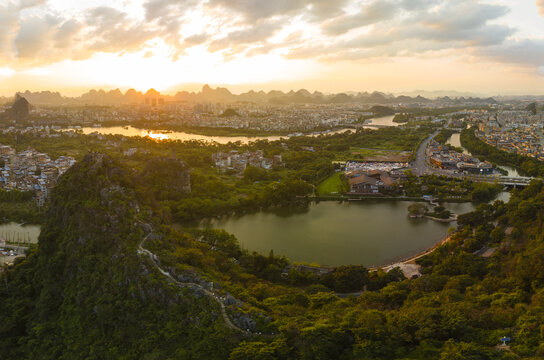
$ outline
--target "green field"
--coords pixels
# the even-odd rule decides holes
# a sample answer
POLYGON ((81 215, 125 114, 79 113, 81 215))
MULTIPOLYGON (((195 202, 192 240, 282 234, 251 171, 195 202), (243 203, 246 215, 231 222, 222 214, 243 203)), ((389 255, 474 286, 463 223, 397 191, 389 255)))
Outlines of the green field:
POLYGON ((345 151, 336 155, 336 160, 340 161, 353 160, 362 161, 395 162, 409 162, 412 157, 412 152, 394 149, 376 149, 356 147, 351 146, 348 151, 345 151))
POLYGON ((317 186, 317 195, 325 195, 340 194, 345 193, 348 189, 348 185, 344 178, 343 173, 337 172, 325 180, 317 186))

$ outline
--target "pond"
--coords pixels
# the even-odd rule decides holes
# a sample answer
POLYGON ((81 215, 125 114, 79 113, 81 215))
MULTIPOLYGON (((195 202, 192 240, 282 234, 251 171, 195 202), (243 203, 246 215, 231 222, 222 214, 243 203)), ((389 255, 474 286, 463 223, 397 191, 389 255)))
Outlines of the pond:
POLYGON ((8 223, 0 224, 0 237, 5 239, 7 242, 20 243, 37 243, 40 232, 40 225, 23 225, 12 222, 8 223))
MULTIPOLYGON (((204 220, 200 226, 219 228, 235 235, 243 248, 267 255, 272 249, 276 255, 285 255, 292 261, 315 263, 334 266, 352 264, 361 264, 368 267, 385 265, 413 256, 431 247, 445 238, 449 227, 457 224, 441 223, 426 219, 409 219, 407 207, 413 202, 405 201, 366 200, 362 201, 342 202, 329 201, 312 204, 307 212, 280 214, 264 212, 204 220)), ((472 211, 476 205, 469 203, 449 203, 444 206, 456 214, 472 211)), ((502 193, 499 198, 507 202, 509 193, 502 193)))

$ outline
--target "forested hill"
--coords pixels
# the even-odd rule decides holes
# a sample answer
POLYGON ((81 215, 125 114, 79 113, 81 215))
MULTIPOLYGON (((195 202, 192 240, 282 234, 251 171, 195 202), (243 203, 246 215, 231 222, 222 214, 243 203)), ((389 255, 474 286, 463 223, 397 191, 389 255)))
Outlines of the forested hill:
MULTIPOLYGON (((481 204, 474 212, 459 216, 459 227, 452 239, 419 260, 424 275, 416 279, 405 279, 398 270, 369 272, 362 266, 341 266, 325 276, 306 271, 271 253, 267 256, 242 250, 233 236, 219 230, 181 229, 169 226, 159 198, 183 196, 184 187, 169 187, 172 193, 161 194, 141 180, 143 174, 151 175, 157 161, 129 169, 104 155, 90 154, 64 175, 53 192, 37 251, 2 275, 0 282, 0 359, 218 359, 241 360, 349 359, 390 360, 479 360, 542 359, 544 355, 544 183, 536 181, 522 191, 512 190, 510 203, 481 204), (221 295, 222 301, 203 288, 213 282, 213 290, 221 295), (341 298, 334 293, 357 292, 361 296, 341 298), (502 337, 511 338, 506 346, 499 346, 502 337), (198 288, 179 284, 204 284, 198 288), (240 328, 247 330, 246 335, 240 334, 240 328), (145 251, 140 246, 145 238, 145 251)), ((165 183, 179 183, 176 176, 161 176, 165 183)))
POLYGON ((173 288, 136 250, 147 228, 139 222, 149 211, 138 203, 128 172, 110 158, 99 153, 87 156, 64 175, 54 191, 40 238, 38 251, 9 272, 0 289, 0 359, 129 359, 203 358, 212 359, 229 352, 228 332, 221 321, 217 321, 219 310, 215 303, 206 297, 197 297, 188 290, 173 288))

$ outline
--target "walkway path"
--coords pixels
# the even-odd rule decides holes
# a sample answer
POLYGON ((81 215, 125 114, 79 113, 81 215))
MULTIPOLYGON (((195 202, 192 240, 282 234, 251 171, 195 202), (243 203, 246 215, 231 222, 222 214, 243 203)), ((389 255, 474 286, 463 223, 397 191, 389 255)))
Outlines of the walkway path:
POLYGON ((168 272, 161 268, 157 261, 158 257, 150 251, 144 248, 145 243, 152 233, 151 231, 148 235, 143 238, 138 247, 140 253, 142 253, 148 256, 153 264, 157 269, 161 273, 165 276, 171 281, 175 284, 180 287, 185 287, 196 288, 200 289, 203 293, 214 300, 219 304, 221 313, 226 325, 230 328, 237 331, 246 334, 250 334, 247 332, 233 324, 228 315, 226 311, 226 307, 221 299, 218 294, 208 290, 199 284, 195 283, 191 283, 181 282, 176 279, 168 272))

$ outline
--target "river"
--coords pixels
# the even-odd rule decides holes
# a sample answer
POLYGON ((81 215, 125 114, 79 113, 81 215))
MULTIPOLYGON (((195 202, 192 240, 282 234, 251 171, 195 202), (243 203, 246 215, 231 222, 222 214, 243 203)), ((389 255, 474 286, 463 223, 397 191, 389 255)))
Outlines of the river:
MULTIPOLYGON (((456 147, 461 148, 463 149, 463 153, 472 156, 472 154, 466 149, 461 145, 460 137, 460 133, 453 133, 446 143, 456 147)), ((521 177, 521 176, 517 171, 516 169, 509 166, 499 165, 498 166, 502 169, 507 170, 509 178, 510 177, 521 177)))
MULTIPOLYGON (((276 214, 268 212, 261 212, 236 216, 227 216, 217 219, 208 219, 202 222, 200 226, 219 228, 235 235, 243 248, 256 251, 266 256, 272 249, 276 255, 284 255, 293 261, 315 263, 334 266, 352 264, 361 264, 368 267, 385 265, 413 256, 433 246, 446 236, 448 228, 457 224, 441 223, 426 219, 409 219, 407 207, 413 202, 404 201, 366 200, 365 201, 345 202, 326 201, 310 205, 308 212, 298 213, 276 214)), ((456 214, 468 212, 474 210, 474 205, 470 203, 449 203, 444 206, 456 214)), ((508 201, 509 193, 504 193, 499 196, 500 200, 508 201)))
MULTIPOLYGON (((130 126, 115 126, 113 127, 82 127, 80 130, 85 134, 97 133, 105 135, 116 135, 149 137, 156 140, 173 140, 188 141, 193 140, 211 142, 216 142, 220 144, 225 144, 238 141, 244 144, 258 140, 263 140, 274 141, 290 137, 286 135, 284 136, 212 136, 195 134, 184 132, 172 131, 150 130, 140 129, 130 126)), ((341 133, 355 130, 351 128, 344 128, 341 129, 319 133, 308 134, 308 136, 317 136, 323 134, 330 134, 341 133)))
POLYGON ((365 124, 370 126, 363 126, 363 128, 376 128, 372 126, 374 126, 385 127, 383 126, 389 127, 391 126, 396 127, 402 124, 393 122, 395 115, 389 115, 391 116, 386 116, 375 118, 369 119, 365 124))
MULTIPOLYGON (((131 126, 113 126, 111 127, 87 127, 77 128, 87 135, 93 133, 97 133, 105 135, 112 135, 135 136, 149 137, 158 140, 175 140, 186 141, 193 140, 215 142, 222 144, 226 144, 230 142, 240 142, 244 144, 258 140, 263 140, 274 141, 289 137, 288 135, 282 136, 214 136, 194 134, 185 132, 175 131, 149 130, 136 128, 131 126)), ((370 121, 362 128, 375 129, 386 126, 398 126, 399 124, 392 122, 394 116, 387 116, 367 120, 370 121)), ((342 128, 336 130, 306 134, 306 136, 315 136, 342 133, 355 130, 352 128, 342 128)))

